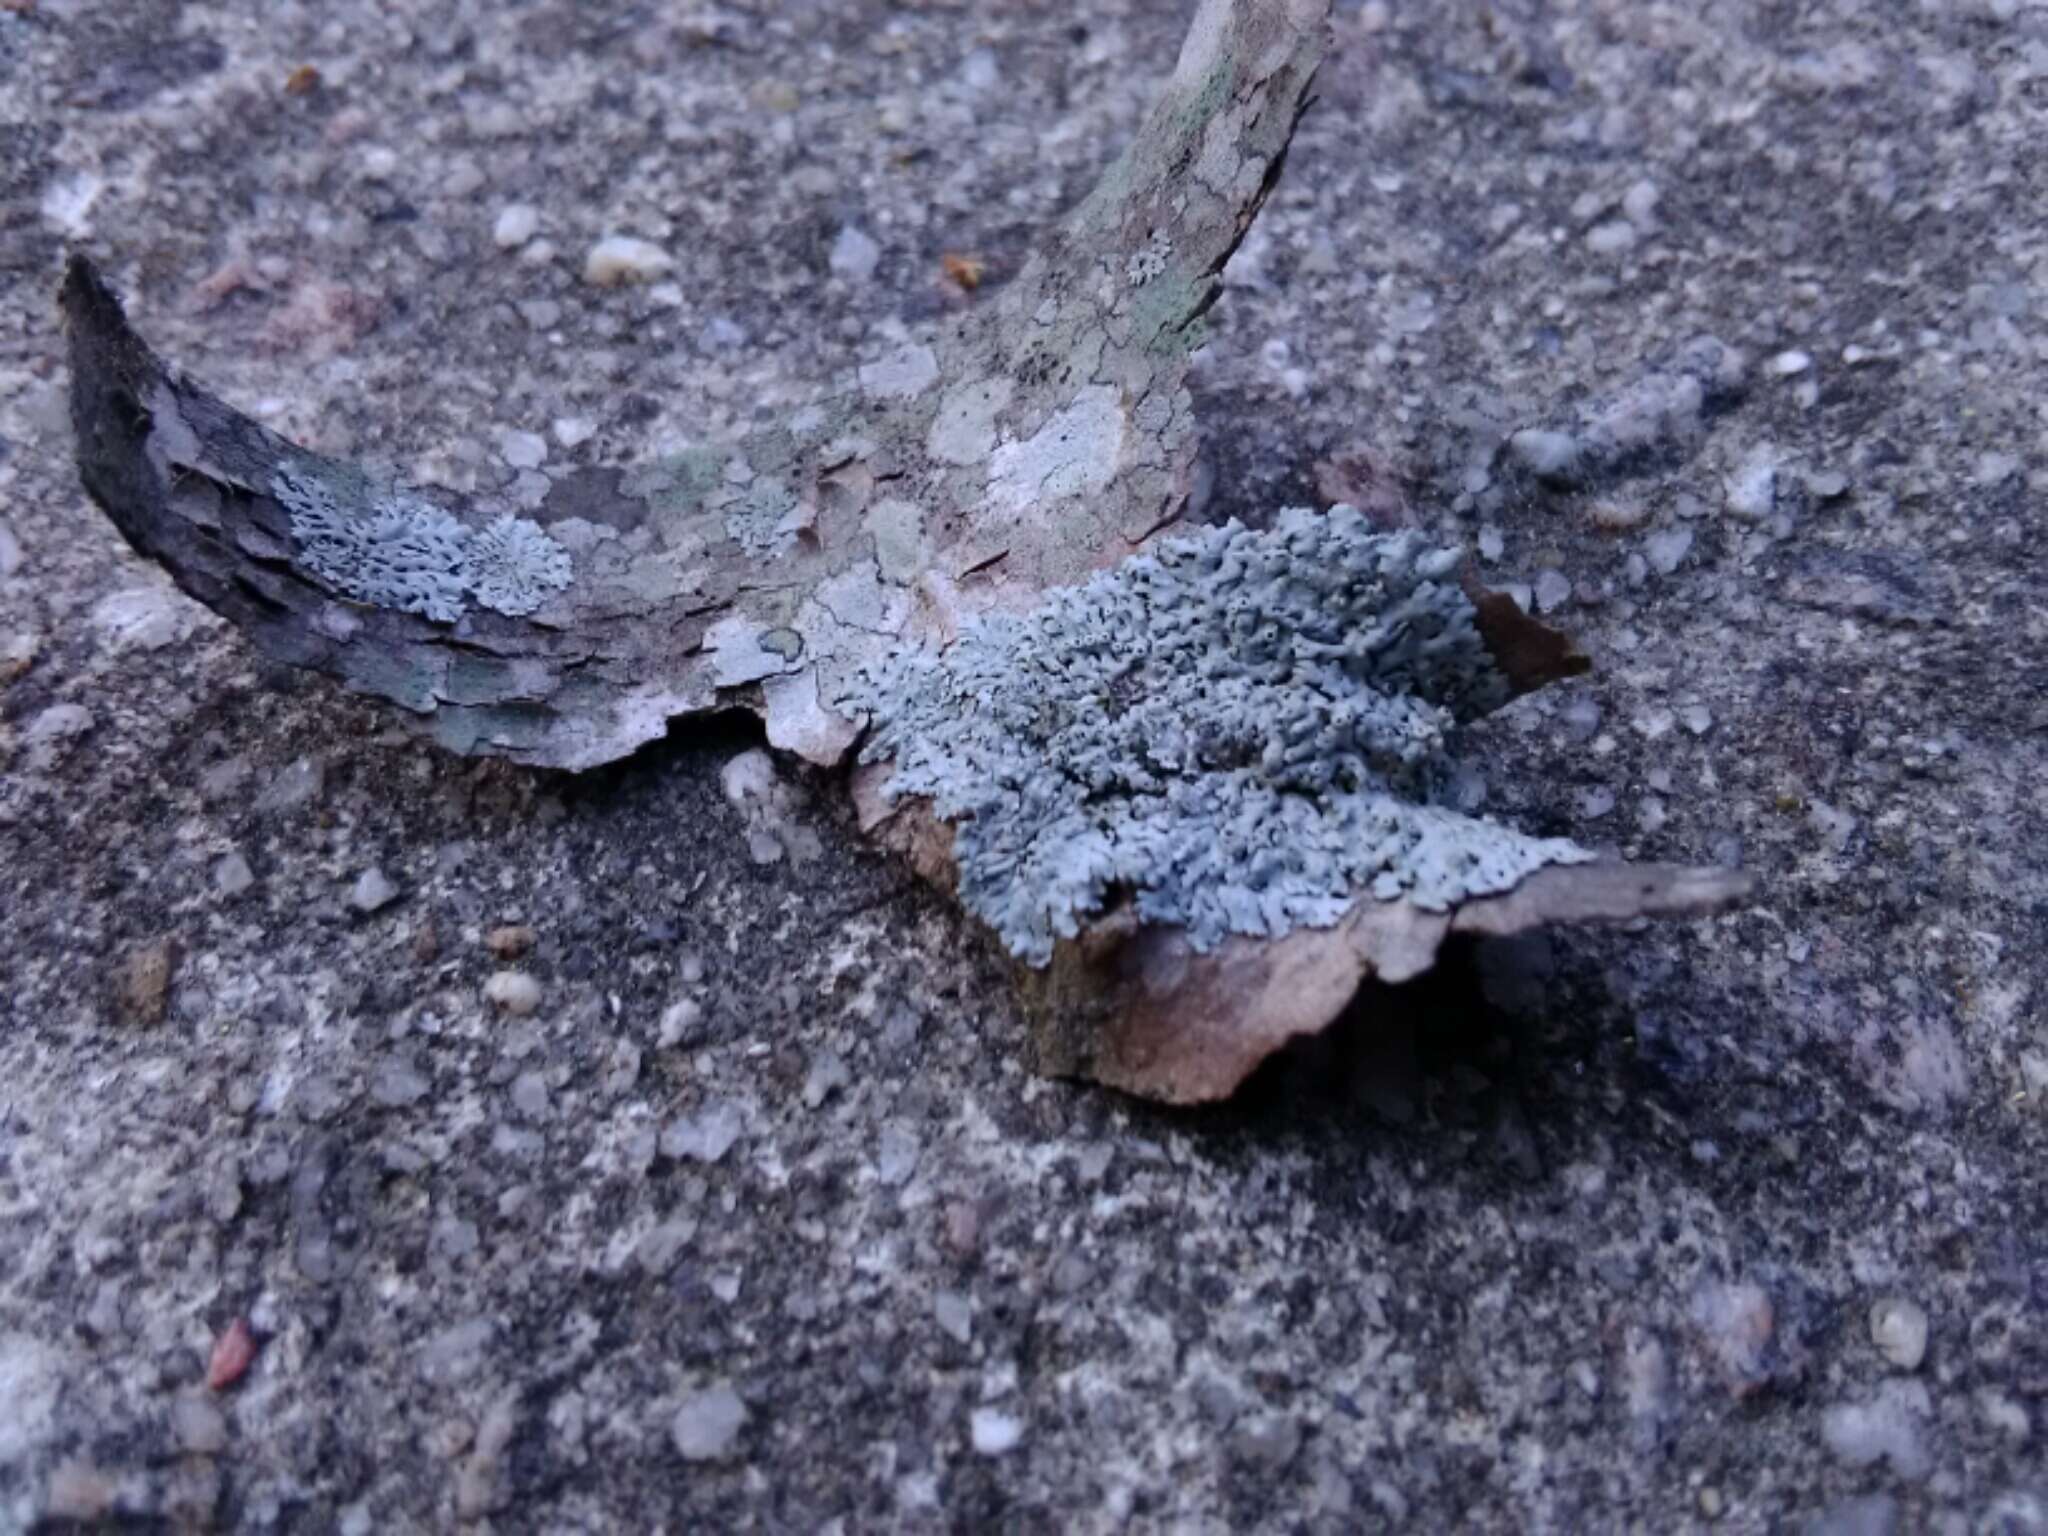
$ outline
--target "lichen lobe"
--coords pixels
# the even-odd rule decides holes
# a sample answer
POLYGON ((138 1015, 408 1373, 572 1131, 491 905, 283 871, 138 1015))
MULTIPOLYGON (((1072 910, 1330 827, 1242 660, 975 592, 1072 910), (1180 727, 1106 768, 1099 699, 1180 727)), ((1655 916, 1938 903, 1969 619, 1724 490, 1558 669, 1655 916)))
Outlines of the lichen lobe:
POLYGON ((1416 533, 1377 534, 1354 508, 1290 509, 1263 533, 1232 524, 1168 542, 1078 586, 1056 590, 1030 615, 980 615, 944 650, 912 650, 856 677, 839 707, 872 723, 862 760, 892 764, 889 795, 926 798, 954 828, 960 897, 1020 959, 1042 967, 1059 941, 1126 894, 1142 921, 1181 928, 1200 952, 1234 934, 1266 938, 1338 922, 1361 898, 1404 898, 1430 912, 1509 889, 1537 868, 1591 857, 1569 841, 1531 838, 1438 803, 1447 777, 1446 741, 1457 723, 1496 708, 1509 697, 1455 577, 1456 552, 1430 550, 1416 533))

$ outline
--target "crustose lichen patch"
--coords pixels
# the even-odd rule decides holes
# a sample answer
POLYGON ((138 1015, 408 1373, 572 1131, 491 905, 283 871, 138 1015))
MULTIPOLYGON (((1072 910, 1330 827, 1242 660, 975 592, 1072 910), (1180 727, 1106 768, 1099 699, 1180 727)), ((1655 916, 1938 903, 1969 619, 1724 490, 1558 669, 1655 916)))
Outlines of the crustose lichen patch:
POLYGON ((1439 804, 1454 725, 1505 703, 1509 691, 1477 632, 1473 607, 1453 577, 1457 553, 1430 549, 1417 533, 1377 534, 1353 507, 1323 513, 1291 508, 1263 533, 1234 524, 1167 542, 1081 585, 1056 591, 1032 614, 979 616, 946 648, 911 651, 858 678, 841 705, 872 723, 862 760, 892 763, 891 795, 928 797, 956 830, 961 899, 1032 965, 1126 891, 1145 921, 1183 927, 1195 948, 1208 951, 1230 934, 1264 937, 1333 924, 1362 897, 1405 897, 1428 911, 1512 888, 1537 867, 1591 857, 1570 841, 1532 838, 1439 804))

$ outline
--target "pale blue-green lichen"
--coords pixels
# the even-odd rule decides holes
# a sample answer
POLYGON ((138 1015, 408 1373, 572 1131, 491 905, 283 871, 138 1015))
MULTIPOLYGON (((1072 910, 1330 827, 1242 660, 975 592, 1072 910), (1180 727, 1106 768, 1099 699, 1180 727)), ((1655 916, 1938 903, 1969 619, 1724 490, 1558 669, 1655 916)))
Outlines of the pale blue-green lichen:
POLYGON ((1536 839, 1436 803, 1449 776, 1444 744, 1455 723, 1499 706, 1510 693, 1477 632, 1473 607, 1452 576, 1456 552, 1431 550, 1417 533, 1376 534, 1357 510, 1340 506, 1325 514, 1290 509, 1266 532, 1235 524, 1167 542, 1081 585, 1054 592, 1031 614, 978 616, 946 647, 908 652, 855 679, 840 706, 871 723, 862 760, 893 763, 890 795, 928 797, 955 829, 961 899, 1021 958, 1036 965, 1122 892, 1145 921, 1181 927, 1199 951, 1233 934, 1262 937, 1335 924, 1360 898, 1406 898, 1427 911, 1510 889, 1538 867, 1590 857, 1567 840, 1536 839))
POLYGON ((340 494, 331 480, 313 468, 286 465, 275 469, 271 489, 288 514, 297 555, 305 568, 350 599, 453 624, 471 603, 511 616, 527 615, 570 583, 571 555, 536 523, 507 515, 474 532, 431 501, 401 493, 351 489, 340 494))
POLYGON ((771 556, 786 537, 790 518, 799 509, 797 498, 780 479, 763 478, 754 481, 727 503, 725 510, 725 526, 728 533, 749 555, 759 559, 771 556))

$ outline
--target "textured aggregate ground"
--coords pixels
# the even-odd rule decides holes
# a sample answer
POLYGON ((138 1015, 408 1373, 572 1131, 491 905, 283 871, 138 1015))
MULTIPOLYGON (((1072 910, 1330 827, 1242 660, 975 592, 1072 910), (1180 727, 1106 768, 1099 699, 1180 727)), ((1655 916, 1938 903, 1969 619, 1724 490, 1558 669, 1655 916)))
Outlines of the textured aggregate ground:
POLYGON ((856 842, 832 785, 790 774, 765 799, 743 729, 576 780, 435 756, 357 702, 273 669, 124 549, 71 475, 53 287, 67 244, 103 259, 153 341, 281 432, 465 486, 683 447, 813 391, 964 302, 941 257, 978 255, 996 284, 1127 137, 1179 42, 1183 3, 671 4, 31 2, 0 7, 0 1529, 110 1522, 265 1529, 1067 1529, 2048 1531, 2048 788, 2048 155, 2048 8, 2010 0, 1350 4, 1282 188, 1236 261, 1199 379, 1214 442, 1208 515, 1268 516, 1330 477, 1394 488, 1583 638, 1597 672, 1511 709, 1481 735, 1469 786, 1491 812, 1643 858, 1744 864, 1763 882, 1753 909, 1709 923, 1518 942, 1274 1069, 1225 1110, 1170 1114, 1033 1075, 999 967, 967 924, 856 842), (652 241, 674 265, 649 285, 592 287, 585 253, 613 233, 652 241), (238 1317, 261 1346, 238 1383, 207 1391, 208 1354, 238 1317), (1673 359, 1704 335, 1746 360, 1688 392, 1673 359), (530 953, 486 947, 504 925, 531 926, 530 953))

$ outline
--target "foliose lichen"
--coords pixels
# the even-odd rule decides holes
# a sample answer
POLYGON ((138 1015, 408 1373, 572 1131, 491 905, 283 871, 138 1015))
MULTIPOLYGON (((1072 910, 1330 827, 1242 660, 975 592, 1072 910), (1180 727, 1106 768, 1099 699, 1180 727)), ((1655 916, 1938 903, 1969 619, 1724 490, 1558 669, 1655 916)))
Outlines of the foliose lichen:
POLYGON ((1353 507, 1288 510, 1265 532, 1233 524, 1170 541, 1078 586, 1055 591, 1031 614, 978 616, 946 648, 908 651, 855 678, 839 705, 871 723, 862 760, 894 764, 890 795, 927 797, 955 829, 961 899, 1020 957, 1037 966, 1121 891, 1145 921, 1181 927, 1199 951, 1233 934, 1264 937, 1335 923, 1364 893, 1440 911, 1468 898, 1508 890, 1539 866, 1591 857, 1568 840, 1535 839, 1437 803, 1449 776, 1444 743, 1457 722, 1499 706, 1510 692, 1479 637, 1471 603, 1452 578, 1457 552, 1430 549, 1417 533, 1377 534, 1353 507))
POLYGON ((568 586, 571 576, 571 554, 534 522, 504 514, 470 538, 468 585, 478 604, 514 617, 534 612, 549 595, 568 586))
POLYGON ((422 498, 391 492, 342 497, 329 479, 309 468, 286 465, 275 469, 271 489, 288 513, 298 557, 308 570, 356 601, 422 615, 443 624, 458 622, 470 601, 512 617, 530 613, 572 580, 570 552, 532 521, 505 515, 475 533, 438 506, 422 498))

